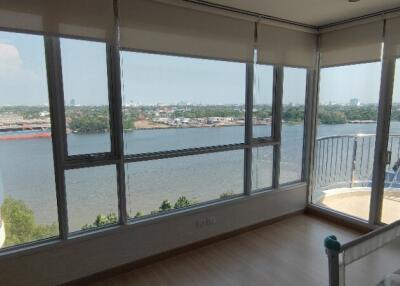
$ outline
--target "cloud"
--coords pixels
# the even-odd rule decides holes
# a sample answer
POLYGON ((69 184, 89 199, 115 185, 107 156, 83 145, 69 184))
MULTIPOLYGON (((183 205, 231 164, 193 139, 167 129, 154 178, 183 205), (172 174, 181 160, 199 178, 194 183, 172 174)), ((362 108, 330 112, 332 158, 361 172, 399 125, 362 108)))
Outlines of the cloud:
POLYGON ((24 66, 23 61, 18 50, 14 45, 5 43, 0 43, 0 80, 23 81, 35 81, 39 79, 38 75, 33 71, 29 69, 24 66))
POLYGON ((1 77, 6 76, 10 74, 14 74, 19 71, 22 70, 22 60, 19 53, 18 49, 14 46, 10 44, 0 43, 0 75, 1 77))
POLYGON ((26 105, 43 103, 47 95, 43 78, 28 66, 25 64, 17 47, 11 44, 2 42, 4 43, 0 43, 0 84, 1 88, 0 93, 0 105, 5 104, 22 104, 26 105))

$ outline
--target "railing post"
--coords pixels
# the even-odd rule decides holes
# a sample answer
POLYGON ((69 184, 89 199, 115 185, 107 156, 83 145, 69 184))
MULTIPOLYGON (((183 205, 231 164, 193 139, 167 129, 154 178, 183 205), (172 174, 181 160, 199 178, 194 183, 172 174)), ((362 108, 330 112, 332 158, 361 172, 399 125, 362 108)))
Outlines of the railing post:
POLYGON ((356 135, 354 138, 353 151, 352 157, 351 174, 350 188, 354 187, 355 177, 356 159, 358 144, 358 138, 356 135))
POLYGON ((329 286, 339 286, 340 284, 340 278, 339 259, 339 255, 341 247, 340 243, 334 235, 329 235, 331 236, 326 237, 324 243, 324 245, 326 249, 326 253, 328 257, 329 282, 329 286))

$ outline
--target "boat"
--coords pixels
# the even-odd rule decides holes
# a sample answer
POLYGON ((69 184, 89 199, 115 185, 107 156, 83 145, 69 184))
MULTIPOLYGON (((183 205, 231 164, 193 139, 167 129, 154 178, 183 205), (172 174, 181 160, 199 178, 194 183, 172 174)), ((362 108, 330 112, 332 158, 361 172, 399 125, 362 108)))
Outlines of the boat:
POLYGON ((20 129, 22 130, 4 131, 0 131, 0 141, 5 140, 17 140, 30 139, 45 138, 49 138, 51 137, 51 133, 50 129, 30 129, 26 130, 20 129))

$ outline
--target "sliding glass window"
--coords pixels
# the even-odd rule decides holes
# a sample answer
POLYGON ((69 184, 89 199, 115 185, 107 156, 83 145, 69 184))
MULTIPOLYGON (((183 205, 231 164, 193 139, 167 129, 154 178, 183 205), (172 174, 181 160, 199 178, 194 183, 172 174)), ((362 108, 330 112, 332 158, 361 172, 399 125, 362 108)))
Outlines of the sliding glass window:
POLYGON ((110 152, 111 148, 110 137, 110 127, 108 95, 107 63, 106 52, 106 43, 99 42, 60 38, 62 66, 63 83, 65 106, 65 115, 67 138, 68 154, 73 155, 104 152, 110 152))
POLYGON ((315 166, 315 177, 313 197, 313 202, 332 209, 361 219, 368 220, 369 216, 371 189, 377 120, 381 67, 381 62, 367 63, 325 68, 321 69, 319 105, 318 110, 318 117, 317 140, 315 148, 316 161, 315 166))
POLYGON ((49 108, 45 58, 43 37, 34 35, 0 32, 0 84, 1 88, 0 105, 0 204, 1 208, 0 221, 0 247, 12 246, 56 236, 58 235, 58 224, 56 196, 53 165, 52 136, 49 108))
POLYGON ((283 106, 282 111, 281 149, 280 172, 280 184, 285 184, 302 180, 303 156, 304 124, 304 118, 306 90, 306 84, 307 70, 303 68, 293 68, 285 67, 284 70, 283 95, 282 102, 283 106))
POLYGON ((122 51, 123 95, 124 104, 123 109, 124 137, 126 149, 124 154, 134 154, 174 150, 240 143, 244 143, 245 64, 223 61, 200 59, 122 51))

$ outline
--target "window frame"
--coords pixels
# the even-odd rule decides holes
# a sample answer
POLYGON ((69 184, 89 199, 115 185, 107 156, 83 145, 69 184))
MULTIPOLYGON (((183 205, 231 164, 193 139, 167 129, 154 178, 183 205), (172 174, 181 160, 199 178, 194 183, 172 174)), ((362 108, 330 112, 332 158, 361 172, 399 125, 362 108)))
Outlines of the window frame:
POLYGON ((58 36, 56 37, 52 37, 54 41, 58 41, 58 46, 54 52, 53 59, 50 61, 58 61, 58 57, 60 60, 60 70, 56 71, 61 78, 61 82, 59 88, 60 90, 57 95, 57 98, 63 102, 64 106, 62 109, 64 119, 58 119, 62 125, 63 137, 65 144, 65 156, 66 164, 72 166, 69 168, 75 168, 73 167, 81 162, 84 164, 88 162, 98 162, 100 165, 102 161, 106 162, 113 159, 115 154, 114 138, 113 133, 113 125, 114 121, 112 117, 115 111, 112 105, 113 103, 113 81, 111 67, 109 63, 110 52, 110 43, 105 42, 93 39, 86 39, 68 36, 58 36), (110 139, 110 151, 100 152, 96 152, 77 154, 70 155, 68 151, 68 144, 66 128, 65 98, 64 93, 63 73, 61 49, 61 39, 84 41, 101 43, 105 44, 106 53, 107 83, 109 123, 110 133, 109 135, 110 139))
MULTIPOLYGON (((289 186, 293 184, 304 182, 306 181, 308 164, 305 162, 308 160, 309 146, 306 145, 310 143, 311 137, 311 133, 310 120, 312 120, 311 114, 312 110, 309 108, 313 106, 312 97, 312 89, 314 77, 314 71, 303 67, 283 66, 283 76, 285 67, 291 68, 295 68, 302 69, 306 71, 306 78, 304 94, 304 107, 303 128, 302 153, 302 162, 301 167, 300 178, 296 180, 290 181, 283 183, 279 183, 279 186, 289 186), (308 102, 311 101, 311 103, 308 102)), ((281 112, 283 112, 283 97, 284 87, 282 81, 282 101, 281 112)))
MULTIPOLYGON (((180 148, 162 151, 154 151, 139 153, 129 153, 124 156, 126 163, 130 163, 138 161, 153 160, 176 157, 183 156, 193 155, 197 155, 222 151, 226 151, 242 149, 246 148, 246 114, 245 116, 245 125, 244 123, 245 130, 243 143, 236 143, 217 145, 211 145, 199 147, 193 147, 178 149, 180 148)), ((148 55, 169 56, 184 58, 204 60, 208 60, 224 62, 237 63, 241 63, 246 65, 245 100, 244 105, 247 112, 246 98, 247 90, 249 84, 247 79, 248 75, 247 66, 250 63, 246 63, 238 61, 229 61, 225 59, 211 58, 188 56, 178 54, 168 53, 163 53, 163 54, 151 51, 138 50, 134 49, 120 48, 119 52, 129 52, 140 53, 148 55)), ((121 65, 119 68, 122 69, 121 65)), ((121 94, 122 97, 122 91, 121 94)))

